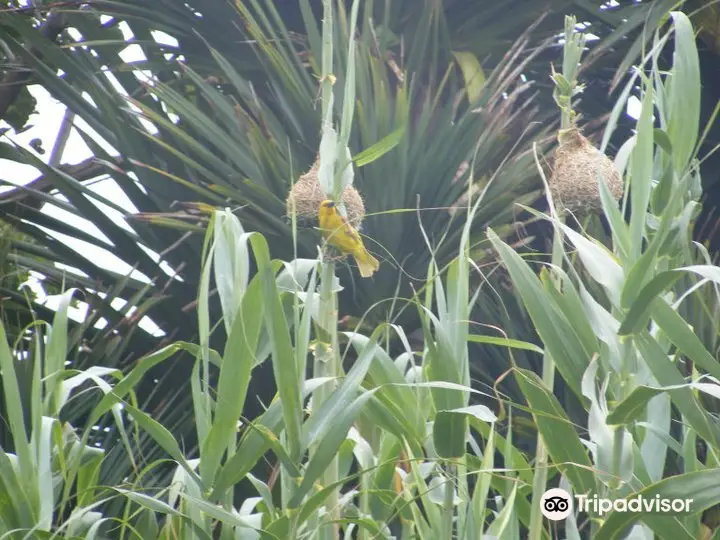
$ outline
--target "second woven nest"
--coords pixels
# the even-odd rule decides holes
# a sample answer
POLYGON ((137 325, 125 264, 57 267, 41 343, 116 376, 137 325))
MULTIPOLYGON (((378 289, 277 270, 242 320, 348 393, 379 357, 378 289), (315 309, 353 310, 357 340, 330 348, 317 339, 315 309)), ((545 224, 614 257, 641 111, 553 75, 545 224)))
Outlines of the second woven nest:
POLYGON ((602 206, 598 182, 598 178, 605 182, 615 201, 623 197, 623 184, 621 176, 610 159, 593 145, 577 128, 571 128, 562 134, 560 144, 554 155, 553 173, 549 181, 550 190, 558 210, 568 211, 579 216, 585 216, 602 212, 602 206))

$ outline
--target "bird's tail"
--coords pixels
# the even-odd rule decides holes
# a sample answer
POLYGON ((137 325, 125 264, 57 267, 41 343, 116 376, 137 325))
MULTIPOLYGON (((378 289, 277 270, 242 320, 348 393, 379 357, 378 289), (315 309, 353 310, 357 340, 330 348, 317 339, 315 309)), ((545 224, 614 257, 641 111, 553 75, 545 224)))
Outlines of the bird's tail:
POLYGON ((372 256, 367 250, 363 250, 363 252, 358 254, 354 254, 354 258, 358 266, 360 273, 363 278, 370 277, 378 270, 380 265, 379 261, 372 256))

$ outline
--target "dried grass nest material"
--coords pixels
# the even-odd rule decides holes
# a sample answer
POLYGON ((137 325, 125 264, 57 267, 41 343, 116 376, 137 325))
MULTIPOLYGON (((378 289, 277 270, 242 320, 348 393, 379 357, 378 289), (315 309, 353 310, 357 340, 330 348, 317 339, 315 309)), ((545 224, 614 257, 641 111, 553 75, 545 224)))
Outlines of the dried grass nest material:
MULTIPOLYGON (((294 202, 297 219, 313 221, 317 219, 318 210, 321 202, 327 198, 320 185, 318 179, 319 160, 316 160, 310 170, 299 178, 298 182, 294 184, 286 200, 286 212, 288 216, 292 216, 294 202)), ((343 191, 342 198, 347 214, 348 219, 355 227, 359 226, 365 215, 365 209, 362 197, 353 186, 349 185, 343 191)))
POLYGON ((578 215, 586 215, 602 212, 602 206, 598 183, 598 176, 605 182, 616 201, 623 196, 623 184, 621 176, 610 159, 593 145, 576 127, 561 134, 561 141, 554 155, 553 171, 549 183, 552 196, 559 210, 566 210, 578 215))

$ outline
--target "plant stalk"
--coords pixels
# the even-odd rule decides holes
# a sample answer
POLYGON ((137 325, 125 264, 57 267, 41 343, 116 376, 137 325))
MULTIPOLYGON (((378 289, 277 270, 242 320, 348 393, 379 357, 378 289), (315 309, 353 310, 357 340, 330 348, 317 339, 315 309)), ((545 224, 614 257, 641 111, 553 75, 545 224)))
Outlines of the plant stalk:
POLYGON ((446 477, 443 507, 444 508, 442 520, 444 533, 442 537, 450 539, 453 538, 453 523, 454 511, 453 507, 454 499, 454 485, 453 481, 455 469, 452 464, 448 463, 445 467, 445 471, 446 477))
MULTIPOLYGON (((314 358, 313 377, 330 377, 335 378, 341 376, 340 358, 338 354, 337 333, 337 300, 332 288, 333 281, 335 274, 335 264, 330 261, 323 261, 321 271, 321 283, 319 309, 319 329, 318 344, 314 358)), ((333 490, 332 494, 326 499, 327 519, 330 523, 321 527, 319 536, 320 540, 336 540, 339 536, 339 527, 338 522, 340 518, 339 499, 339 494, 337 490, 333 490)), ((316 412, 334 391, 336 384, 331 382, 323 385, 313 394, 312 410, 316 412)), ((339 462, 336 455, 328 466, 322 478, 323 487, 337 483, 339 479, 339 462)))

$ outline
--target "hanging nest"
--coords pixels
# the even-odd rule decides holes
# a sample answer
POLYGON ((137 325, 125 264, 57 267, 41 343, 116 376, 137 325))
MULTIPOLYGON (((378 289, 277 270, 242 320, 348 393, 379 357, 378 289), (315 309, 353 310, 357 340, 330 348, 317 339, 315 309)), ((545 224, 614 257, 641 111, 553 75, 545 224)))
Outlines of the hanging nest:
POLYGON ((609 158, 592 145, 590 141, 581 134, 577 128, 573 127, 561 134, 559 147, 555 150, 553 171, 549 183, 552 196, 559 211, 569 211, 579 216, 585 216, 602 212, 602 206, 598 183, 598 177, 602 178, 616 201, 623 196, 623 183, 620 175, 609 158))
MULTIPOLYGON (((318 210, 322 201, 328 198, 319 184, 318 177, 319 159, 317 159, 310 170, 299 178, 298 182, 294 184, 286 200, 286 213, 288 217, 292 216, 294 203, 297 220, 304 223, 313 223, 317 221, 318 210)), ((347 217, 351 224, 358 229, 365 215, 365 209, 363 201, 359 193, 353 186, 349 184, 342 193, 342 199, 347 213, 347 217)))

